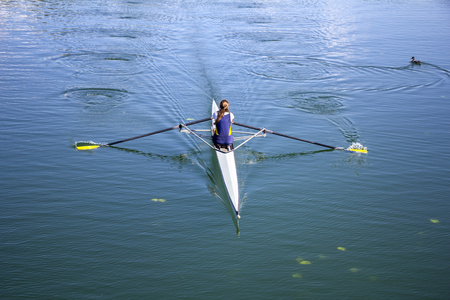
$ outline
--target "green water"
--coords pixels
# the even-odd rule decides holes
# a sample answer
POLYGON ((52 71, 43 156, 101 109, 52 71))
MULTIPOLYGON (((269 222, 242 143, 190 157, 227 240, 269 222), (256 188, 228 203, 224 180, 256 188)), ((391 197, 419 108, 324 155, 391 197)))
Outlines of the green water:
MULTIPOLYGON (((0 296, 9 299, 449 299, 450 178, 449 62, 450 7, 448 1, 131 1, 16 1, 0 2, 0 133, 3 149, 0 161, 0 296), (76 141, 112 142, 210 116, 211 99, 227 98, 238 122, 341 148, 358 142, 370 149, 368 154, 347 153, 269 135, 251 141, 235 152, 242 202, 240 223, 233 219, 212 150, 191 136, 174 131, 90 151, 76 151, 73 146, 76 141), (411 55, 422 61, 421 65, 410 64, 411 55)), ((192 127, 207 130, 207 123, 192 127)))

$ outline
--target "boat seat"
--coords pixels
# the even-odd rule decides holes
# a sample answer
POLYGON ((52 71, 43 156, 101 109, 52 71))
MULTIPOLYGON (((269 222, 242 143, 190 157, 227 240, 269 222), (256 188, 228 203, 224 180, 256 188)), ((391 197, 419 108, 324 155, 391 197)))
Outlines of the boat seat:
POLYGON ((224 152, 228 152, 233 150, 234 148, 233 144, 229 145, 223 145, 217 144, 215 145, 220 151, 224 152))

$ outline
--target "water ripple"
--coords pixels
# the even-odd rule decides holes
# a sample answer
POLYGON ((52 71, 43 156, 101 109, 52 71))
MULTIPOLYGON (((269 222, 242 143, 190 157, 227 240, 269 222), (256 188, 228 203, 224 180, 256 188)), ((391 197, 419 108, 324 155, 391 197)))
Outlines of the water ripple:
POLYGON ((282 81, 295 81, 318 80, 328 79, 333 78, 328 69, 323 63, 310 62, 300 57, 257 57, 248 65, 248 72, 255 76, 282 81))
POLYGON ((329 118, 329 121, 338 128, 349 143, 358 142, 360 138, 360 136, 356 127, 350 119, 346 117, 339 117, 337 118, 329 118))
MULTIPOLYGON (((348 92, 357 91, 403 91, 449 83, 450 76, 448 71, 432 64, 424 63, 420 66, 407 63, 403 65, 397 66, 369 65, 353 65, 340 61, 308 57, 308 60, 314 61, 334 76, 330 77, 339 81, 339 90, 348 92)), ((332 84, 336 86, 336 82, 330 82, 332 84)))
POLYGON ((102 113, 106 112, 123 103, 128 96, 128 91, 123 89, 103 88, 75 88, 67 90, 63 93, 65 97, 71 100, 77 101, 84 105, 84 110, 90 112, 98 113, 102 113))
POLYGON ((69 53, 57 58, 58 61, 71 68, 75 68, 79 72, 85 72, 97 74, 112 75, 132 75, 142 73, 150 63, 151 59, 145 55, 125 53, 103 52, 81 52, 79 53, 69 53))
POLYGON ((338 112, 343 108, 342 97, 334 94, 325 93, 309 92, 304 92, 297 91, 293 92, 289 92, 288 97, 293 100, 290 105, 291 106, 299 110, 307 113, 316 114, 327 115, 334 114, 338 112))

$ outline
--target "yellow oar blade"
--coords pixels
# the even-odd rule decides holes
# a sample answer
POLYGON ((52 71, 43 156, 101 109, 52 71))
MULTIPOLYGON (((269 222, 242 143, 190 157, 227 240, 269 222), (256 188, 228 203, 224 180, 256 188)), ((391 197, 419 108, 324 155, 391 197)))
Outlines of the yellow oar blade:
POLYGON ((78 150, 90 150, 95 149, 103 145, 99 144, 97 144, 93 142, 76 142, 75 144, 75 148, 78 150))
POLYGON ((364 147, 362 144, 358 143, 354 143, 346 149, 344 149, 351 152, 366 153, 367 153, 367 147, 364 147))
POLYGON ((346 149, 347 151, 356 152, 363 153, 367 153, 367 149, 354 149, 348 148, 350 149, 346 149))

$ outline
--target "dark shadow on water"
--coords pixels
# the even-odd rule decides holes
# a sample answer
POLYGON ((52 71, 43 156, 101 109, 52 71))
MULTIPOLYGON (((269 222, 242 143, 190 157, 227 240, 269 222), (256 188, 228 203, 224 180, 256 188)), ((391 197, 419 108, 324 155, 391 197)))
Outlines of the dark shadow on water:
POLYGON ((256 162, 260 162, 272 160, 284 160, 291 159, 303 156, 308 156, 326 152, 336 151, 333 149, 322 149, 322 150, 299 152, 287 153, 275 155, 267 155, 261 152, 257 151, 250 151, 249 154, 254 157, 256 162))
POLYGON ((113 146, 109 146, 109 148, 113 148, 120 151, 126 152, 132 154, 143 156, 153 159, 158 159, 164 161, 172 162, 178 164, 180 168, 185 165, 189 165, 192 164, 192 160, 190 158, 191 155, 195 155, 199 151, 191 151, 187 153, 180 154, 174 155, 166 155, 158 154, 132 149, 120 147, 113 146))

